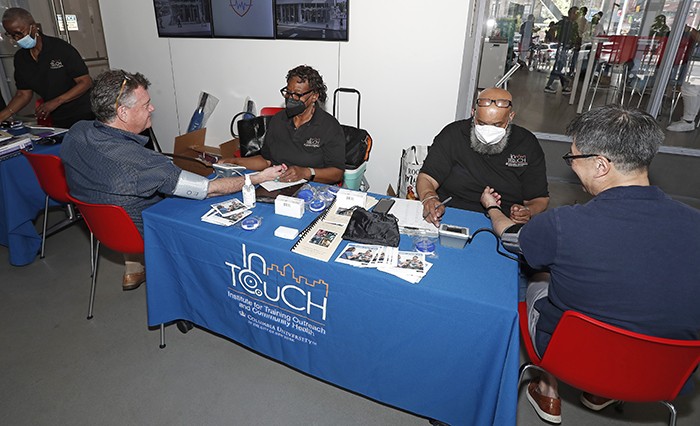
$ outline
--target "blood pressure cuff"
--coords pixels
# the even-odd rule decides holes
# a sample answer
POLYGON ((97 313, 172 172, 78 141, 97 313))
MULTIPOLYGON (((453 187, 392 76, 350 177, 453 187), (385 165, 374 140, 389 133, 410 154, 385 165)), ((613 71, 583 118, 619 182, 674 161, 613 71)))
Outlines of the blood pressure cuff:
POLYGON ((516 254, 522 254, 522 252, 519 243, 519 237, 520 231, 524 224, 515 224, 505 229, 501 236, 501 241, 504 248, 509 251, 516 254))
POLYGON ((197 174, 184 170, 182 170, 178 178, 173 194, 174 195, 181 197, 193 199, 202 200, 206 198, 208 193, 209 180, 206 178, 197 174))

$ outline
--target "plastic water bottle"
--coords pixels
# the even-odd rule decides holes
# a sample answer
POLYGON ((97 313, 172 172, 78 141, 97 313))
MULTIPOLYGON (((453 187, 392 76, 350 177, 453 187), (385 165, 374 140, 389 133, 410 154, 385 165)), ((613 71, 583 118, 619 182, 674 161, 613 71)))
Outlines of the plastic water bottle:
POLYGON ((252 183, 250 179, 250 175, 246 173, 244 185, 242 189, 243 199, 243 203, 249 208, 254 208, 256 203, 256 199, 255 188, 252 183))

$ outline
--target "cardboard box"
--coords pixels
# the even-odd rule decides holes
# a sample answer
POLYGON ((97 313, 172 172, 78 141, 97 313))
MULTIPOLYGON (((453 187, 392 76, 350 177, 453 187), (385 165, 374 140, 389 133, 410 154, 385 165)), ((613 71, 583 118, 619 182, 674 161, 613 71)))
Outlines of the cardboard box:
POLYGON ((239 149, 239 138, 233 139, 223 143, 216 147, 204 145, 206 132, 205 128, 176 137, 175 139, 173 160, 174 164, 183 169, 203 176, 207 176, 215 172, 210 164, 221 158, 235 157, 239 149))

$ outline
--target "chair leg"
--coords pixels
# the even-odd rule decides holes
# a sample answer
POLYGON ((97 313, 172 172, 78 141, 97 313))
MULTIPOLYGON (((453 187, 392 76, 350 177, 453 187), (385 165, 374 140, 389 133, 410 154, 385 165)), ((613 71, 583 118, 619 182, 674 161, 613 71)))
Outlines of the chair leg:
POLYGON ((95 269, 95 263, 94 248, 95 250, 94 241, 94 235, 91 231, 90 236, 90 260, 91 272, 90 276, 92 277, 94 275, 95 269))
POLYGON ((520 370, 518 382, 518 387, 521 384, 525 374, 529 369, 534 369, 544 373, 546 373, 546 371, 540 367, 531 363, 524 363, 520 368, 520 370))
POLYGON ((677 412, 673 404, 669 402, 665 401, 661 401, 661 403, 665 405, 669 410, 670 414, 669 419, 669 426, 676 426, 677 414, 677 412))
POLYGON ((40 258, 44 259, 45 255, 45 245, 47 229, 48 212, 49 204, 49 198, 48 194, 45 198, 45 205, 43 223, 42 238, 41 245, 40 258))
POLYGON ((95 294, 97 273, 97 270, 99 258, 99 251, 100 243, 98 239, 95 246, 94 259, 94 267, 92 276, 92 280, 90 293, 89 308, 87 319, 89 320, 93 318, 93 310, 95 294))
POLYGON ((161 323, 160 328, 160 343, 159 348, 162 349, 166 347, 165 340, 165 335, 164 337, 165 329, 165 324, 163 323, 161 323))

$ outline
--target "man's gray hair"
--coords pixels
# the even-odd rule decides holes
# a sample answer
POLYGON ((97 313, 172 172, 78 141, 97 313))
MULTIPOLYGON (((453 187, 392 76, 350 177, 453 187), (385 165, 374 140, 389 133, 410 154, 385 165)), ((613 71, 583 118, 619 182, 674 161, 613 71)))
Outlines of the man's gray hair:
POLYGON ((664 139, 664 134, 652 116, 641 110, 613 104, 591 110, 575 118, 568 126, 566 130, 567 135, 571 136, 579 151, 583 154, 598 154, 609 158, 614 165, 616 169, 624 173, 648 168, 664 139))
POLYGON ((133 94, 136 89, 140 87, 146 89, 150 86, 150 82, 145 76, 140 73, 131 74, 123 70, 109 70, 99 75, 96 80, 91 92, 90 99, 92 110, 98 121, 106 123, 113 121, 116 117, 118 105, 122 105, 130 108, 134 106, 136 100, 133 94))

